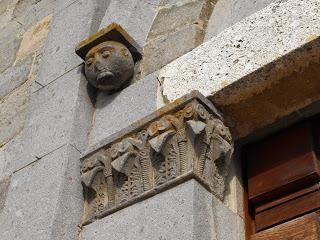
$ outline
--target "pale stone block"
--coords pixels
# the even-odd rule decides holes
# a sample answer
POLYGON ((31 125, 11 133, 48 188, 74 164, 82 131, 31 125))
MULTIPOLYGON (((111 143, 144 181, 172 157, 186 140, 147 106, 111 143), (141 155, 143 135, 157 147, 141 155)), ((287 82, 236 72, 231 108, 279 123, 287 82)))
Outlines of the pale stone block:
MULTIPOLYGON (((240 79, 245 80, 245 88, 252 88, 257 85, 263 84, 267 85, 268 79, 273 78, 279 79, 284 76, 287 76, 299 67, 303 68, 310 63, 305 61, 300 61, 300 59, 309 59, 309 61, 316 59, 317 53, 317 41, 320 35, 320 27, 319 1, 315 0, 308 1, 290 0, 286 2, 278 0, 262 10, 254 14, 222 32, 218 36, 203 44, 194 50, 164 67, 160 72, 160 78, 164 79, 163 94, 171 101, 172 101, 196 88, 206 96, 212 95, 217 92, 240 79), (250 73, 252 73, 298 48, 302 48, 296 59, 291 58, 288 62, 284 61, 266 72, 260 72, 260 77, 250 73), (304 49, 303 45, 313 42, 314 48, 309 48, 304 49), (297 66, 288 70, 288 64, 297 66)), ((239 100, 231 95, 222 101, 233 102, 239 100)))
POLYGON ((204 188, 196 180, 191 180, 152 197, 108 216, 84 227, 83 231, 80 236, 80 240, 101 240, 105 239, 130 240, 146 240, 163 239, 186 240, 237 240, 242 239, 243 233, 241 229, 242 225, 242 219, 238 216, 234 214, 228 209, 215 197, 204 188))
POLYGON ((0 222, 1 228, 0 235, 0 239, 12 240, 21 239, 53 240, 54 239, 64 240, 76 239, 78 232, 78 225, 81 217, 83 200, 82 199, 81 186, 79 178, 79 166, 78 162, 79 152, 69 145, 67 145, 49 154, 43 158, 14 173, 8 190, 5 203, 0 215, 0 222))
MULTIPOLYGON (((0 216, 1 216, 3 209, 4 209, 7 197, 7 195, 10 183, 10 177, 1 177, 1 172, 0 175, 0 216)), ((1 152, 0 154, 0 163, 1 161, 1 152)))

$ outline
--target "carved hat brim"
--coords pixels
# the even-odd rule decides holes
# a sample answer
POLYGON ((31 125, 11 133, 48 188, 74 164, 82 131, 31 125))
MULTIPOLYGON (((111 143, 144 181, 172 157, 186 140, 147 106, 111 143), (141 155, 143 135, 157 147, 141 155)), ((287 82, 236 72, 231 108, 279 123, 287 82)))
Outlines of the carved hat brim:
POLYGON ((141 52, 142 52, 140 47, 128 33, 119 25, 115 23, 111 23, 111 24, 92 35, 79 43, 75 50, 76 54, 82 58, 84 61, 86 55, 90 50, 91 49, 101 43, 107 41, 115 41, 119 42, 123 44, 128 48, 132 55, 135 62, 141 59, 142 55, 141 52))

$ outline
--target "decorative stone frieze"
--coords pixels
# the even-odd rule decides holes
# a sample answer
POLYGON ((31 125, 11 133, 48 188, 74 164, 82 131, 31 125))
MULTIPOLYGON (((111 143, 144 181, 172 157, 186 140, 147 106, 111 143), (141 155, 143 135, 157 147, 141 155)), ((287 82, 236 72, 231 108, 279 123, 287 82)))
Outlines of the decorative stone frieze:
POLYGON ((222 200, 225 187, 225 181, 233 151, 233 142, 229 128, 225 125, 223 117, 213 105, 213 104, 196 91, 191 93, 160 109, 116 134, 92 149, 81 160, 81 178, 84 190, 85 201, 84 224, 91 222, 95 219, 103 217, 115 211, 163 191, 191 178, 195 178, 214 194, 222 200))

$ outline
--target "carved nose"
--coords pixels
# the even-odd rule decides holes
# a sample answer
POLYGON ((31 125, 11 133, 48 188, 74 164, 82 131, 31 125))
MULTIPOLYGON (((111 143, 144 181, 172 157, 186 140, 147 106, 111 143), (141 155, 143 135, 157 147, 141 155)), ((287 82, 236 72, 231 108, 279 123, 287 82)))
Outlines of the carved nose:
POLYGON ((95 63, 95 66, 96 70, 100 71, 103 70, 103 65, 99 59, 97 59, 95 63))

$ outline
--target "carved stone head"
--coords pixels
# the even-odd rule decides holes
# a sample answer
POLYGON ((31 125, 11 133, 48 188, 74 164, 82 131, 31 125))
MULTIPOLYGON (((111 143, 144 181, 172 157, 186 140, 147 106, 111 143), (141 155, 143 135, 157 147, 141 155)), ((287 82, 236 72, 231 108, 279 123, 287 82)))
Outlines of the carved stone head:
POLYGON ((114 91, 119 90, 129 83, 133 76, 136 62, 142 58, 138 46, 130 36, 117 24, 114 23, 103 29, 80 43, 76 49, 76 53, 85 61, 85 74, 88 81, 92 86, 101 90, 114 91))
POLYGON ((123 44, 118 42, 112 41, 107 41, 101 43, 93 48, 86 54, 85 61, 85 74, 88 81, 95 87, 99 89, 106 90, 117 90, 122 88, 130 79, 134 73, 134 61, 132 56, 128 48, 123 44))

